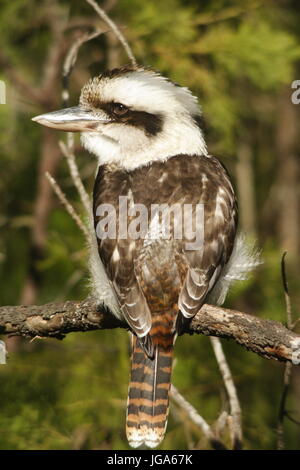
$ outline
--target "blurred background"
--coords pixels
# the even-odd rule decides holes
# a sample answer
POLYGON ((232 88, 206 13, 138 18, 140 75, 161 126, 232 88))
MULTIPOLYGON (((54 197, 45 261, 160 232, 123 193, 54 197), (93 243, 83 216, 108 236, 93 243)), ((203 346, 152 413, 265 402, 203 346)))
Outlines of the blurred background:
MULTIPOLYGON (((287 249, 287 268, 294 318, 299 315, 300 208, 299 179, 300 170, 299 115, 300 106, 291 103, 291 83, 300 77, 300 4, 295 0, 189 0, 107 0, 98 2, 119 26, 128 40, 139 63, 152 66, 181 84, 190 87, 199 98, 203 112, 205 133, 210 153, 220 158, 234 179, 240 206, 240 227, 262 247, 264 263, 249 280, 234 287, 224 306, 286 323, 286 311, 280 271, 281 254, 287 249)), ((82 234, 58 201, 44 175, 46 170, 52 173, 81 215, 83 210, 57 142, 65 136, 31 122, 31 116, 62 107, 62 65, 69 48, 83 33, 98 28, 108 29, 84 0, 2 0, 0 26, 0 79, 6 83, 6 105, 0 105, 0 305, 37 304, 68 299, 83 299, 88 295, 87 251, 82 234)), ((126 331, 115 330, 70 334, 62 341, 47 339, 32 341, 15 338, 7 340, 9 352, 9 364, 0 366, 0 449, 128 449, 125 433, 125 414, 129 368, 129 343, 126 331)), ((235 380, 242 406, 246 449, 275 449, 277 420, 285 366, 259 357, 226 340, 224 346, 235 380)), ((173 381, 180 391, 211 424, 227 406, 226 395, 208 337, 186 335, 177 341, 173 381)), ((70 105, 76 104, 82 86, 90 76, 98 74, 105 69, 125 64, 129 60, 111 32, 82 45, 70 81, 70 105)), ((199 429, 188 419, 183 410, 172 404, 167 434, 161 449, 179 449, 210 448, 199 429)), ((287 406, 293 421, 286 419, 284 425, 287 449, 300 449, 300 394, 300 371, 294 367, 287 406)), ((96 162, 76 141, 76 155, 82 178, 88 191, 92 191, 96 162)))

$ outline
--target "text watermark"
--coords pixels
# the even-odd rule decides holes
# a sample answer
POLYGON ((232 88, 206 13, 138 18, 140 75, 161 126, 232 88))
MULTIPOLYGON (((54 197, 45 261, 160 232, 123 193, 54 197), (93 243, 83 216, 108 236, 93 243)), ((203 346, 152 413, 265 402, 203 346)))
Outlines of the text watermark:
POLYGON ((300 338, 296 338, 291 341, 292 355, 292 363, 295 365, 299 365, 300 363, 300 338))
POLYGON ((100 218, 96 226, 96 234, 99 239, 133 239, 131 240, 144 239, 145 245, 155 240, 170 240, 172 236, 176 240, 185 240, 185 250, 199 250, 203 244, 204 238, 204 204, 181 204, 177 203, 172 205, 164 204, 151 204, 150 210, 143 204, 133 203, 128 196, 119 196, 118 206, 117 208, 112 204, 100 204, 96 210, 96 216, 100 218))
POLYGON ((0 340, 0 365, 6 364, 6 359, 7 355, 6 346, 4 342, 0 340))
POLYGON ((291 89, 292 88, 296 90, 292 93, 291 98, 292 103, 296 105, 300 104, 300 80, 294 80, 291 85, 291 89))
POLYGON ((4 81, 0 80, 0 104, 6 104, 6 85, 4 81))

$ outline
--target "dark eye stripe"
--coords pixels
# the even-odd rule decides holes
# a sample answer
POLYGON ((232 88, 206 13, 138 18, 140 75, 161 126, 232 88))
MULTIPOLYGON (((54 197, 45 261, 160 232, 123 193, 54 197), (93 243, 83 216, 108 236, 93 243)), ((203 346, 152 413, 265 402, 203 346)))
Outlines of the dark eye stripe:
POLYGON ((116 102, 104 102, 99 100, 95 100, 91 103, 95 109, 102 109, 112 118, 114 122, 121 123, 141 129, 143 129, 148 136, 156 136, 162 130, 163 126, 164 119, 162 114, 155 114, 149 113, 145 111, 140 111, 134 110, 128 107, 122 103, 116 102))

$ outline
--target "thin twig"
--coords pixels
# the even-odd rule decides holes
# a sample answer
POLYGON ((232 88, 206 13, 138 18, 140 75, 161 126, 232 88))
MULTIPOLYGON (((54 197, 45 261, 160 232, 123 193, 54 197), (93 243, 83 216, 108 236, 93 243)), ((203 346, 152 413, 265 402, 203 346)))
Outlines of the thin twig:
POLYGON ((91 33, 83 33, 83 35, 76 40, 74 42, 70 48, 65 58, 63 66, 63 87, 62 94, 63 106, 68 106, 69 100, 69 85, 68 83, 70 75, 75 65, 80 47, 85 43, 93 39, 106 32, 108 32, 103 30, 98 29, 91 33))
MULTIPOLYGON (((284 429, 284 419, 287 415, 286 406, 286 402, 289 389, 290 385, 292 370, 292 363, 286 363, 284 373, 283 388, 279 408, 277 430, 277 450, 285 450, 284 429)), ((282 256, 281 263, 281 268, 282 280, 284 291, 286 308, 287 324, 288 329, 292 330, 293 325, 291 304, 286 273, 285 259, 288 252, 284 252, 282 256)))
POLYGON ((295 424, 299 425, 298 426, 300 425, 300 421, 295 419, 295 418, 292 417, 288 411, 287 412, 286 410, 285 415, 289 420, 295 424))
POLYGON ((123 47, 125 51, 133 66, 136 66, 137 64, 136 60, 130 47, 127 41, 123 35, 120 30, 116 25, 108 16, 102 8, 97 4, 95 0, 86 0, 86 2, 90 4, 94 9, 100 17, 109 27, 114 33, 119 40, 123 47))
POLYGON ((80 176, 74 153, 70 149, 63 141, 59 141, 59 145, 63 154, 66 158, 69 168, 72 179, 80 197, 82 203, 88 215, 90 215, 91 211, 91 202, 88 194, 86 191, 80 176))
POLYGON ((54 191, 59 199, 66 209, 69 214, 83 233, 87 241, 90 243, 90 234, 87 228, 84 224, 72 205, 67 199, 65 195, 55 180, 50 174, 51 173, 47 172, 45 174, 54 191))
POLYGON ((215 337, 210 337, 210 339, 214 352, 221 374, 223 378, 224 384, 228 395, 230 408, 230 414, 232 419, 231 428, 232 448, 235 450, 242 449, 242 432, 241 413, 241 409, 236 389, 231 372, 224 353, 220 339, 215 337))
POLYGON ((216 436, 220 436, 225 428, 228 421, 229 413, 226 411, 225 410, 221 412, 214 425, 214 428, 216 436))
MULTIPOLYGON (((71 177, 80 197, 82 203, 88 215, 90 215, 91 207, 90 199, 85 189, 79 173, 74 152, 74 133, 67 133, 67 145, 60 140, 59 144, 62 152, 66 158, 68 164, 71 177)), ((85 33, 72 44, 65 58, 63 66, 63 84, 62 97, 64 106, 68 106, 69 102, 69 79, 77 59, 79 50, 82 45, 88 41, 97 37, 101 34, 105 33, 105 31, 98 29, 91 33, 85 33)))
POLYGON ((288 252, 284 252, 282 256, 281 263, 281 270, 283 286, 284 290, 286 307, 287 323, 287 327, 292 330, 293 326, 292 313, 291 301, 289 293, 288 283, 286 273, 285 259, 288 252))
POLYGON ((180 393, 174 385, 171 385, 171 397, 174 401, 178 405, 186 412, 189 417, 201 430, 211 444, 214 449, 226 449, 226 447, 223 443, 214 433, 209 425, 205 420, 198 412, 180 393))

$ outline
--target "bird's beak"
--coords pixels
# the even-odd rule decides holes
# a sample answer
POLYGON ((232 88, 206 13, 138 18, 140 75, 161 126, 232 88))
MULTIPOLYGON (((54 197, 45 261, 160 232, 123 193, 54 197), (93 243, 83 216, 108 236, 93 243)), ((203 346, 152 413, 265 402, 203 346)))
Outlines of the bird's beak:
POLYGON ((84 109, 79 106, 76 106, 40 115, 31 119, 45 126, 56 129, 69 132, 90 132, 97 131, 98 124, 103 124, 111 122, 103 111, 103 116, 97 112, 97 116, 90 111, 84 109))

